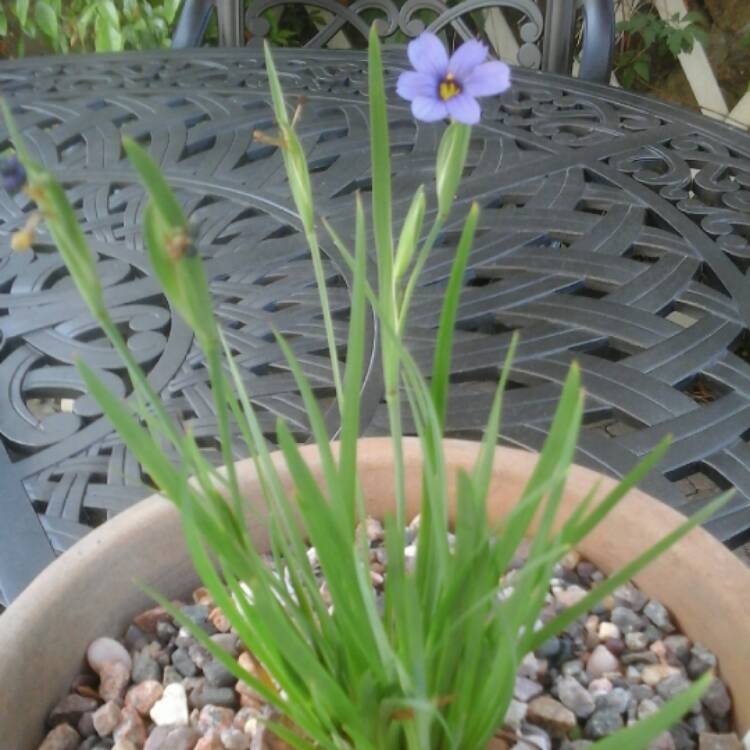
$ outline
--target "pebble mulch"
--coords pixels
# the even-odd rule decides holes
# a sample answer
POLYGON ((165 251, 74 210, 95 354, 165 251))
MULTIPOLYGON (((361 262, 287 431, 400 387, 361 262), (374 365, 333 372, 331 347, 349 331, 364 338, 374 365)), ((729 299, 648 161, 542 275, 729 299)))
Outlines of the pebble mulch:
MULTIPOLYGON (((87 650, 88 671, 79 675, 49 717, 49 732, 38 750, 282 750, 287 747, 263 728, 270 711, 253 690, 235 680, 231 673, 158 606, 137 616, 119 641, 105 636, 94 641, 87 650)), ((514 695, 503 729, 494 739, 490 750, 582 750, 596 740, 651 714, 707 671, 718 672, 717 660, 711 652, 680 633, 666 608, 628 583, 522 662, 517 674, 514 695)), ((658 739, 652 750, 743 750, 743 744, 733 731, 730 694, 718 675, 705 695, 684 720, 658 739)), ((541 618, 542 623, 581 599, 604 575, 590 563, 571 552, 556 568, 541 618)), ((229 624, 203 588, 181 610, 246 669, 256 673, 262 668, 243 648, 229 624)), ((367 526, 374 586, 381 593, 387 570, 382 525, 371 520, 367 526)), ((407 560, 414 560, 416 527, 413 523, 408 530, 407 560)), ((315 550, 308 551, 315 567, 315 550)), ((512 585, 513 569, 505 583, 512 585)))

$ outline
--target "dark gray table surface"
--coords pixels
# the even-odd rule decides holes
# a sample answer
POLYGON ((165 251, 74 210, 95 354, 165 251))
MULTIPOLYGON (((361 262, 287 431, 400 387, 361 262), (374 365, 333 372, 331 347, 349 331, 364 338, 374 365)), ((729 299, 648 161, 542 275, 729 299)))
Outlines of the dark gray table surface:
MULTIPOLYGON (((475 130, 457 208, 426 269, 415 300, 408 333, 409 345, 422 367, 430 364, 442 293, 463 215, 472 199, 482 204, 480 224, 459 312, 449 424, 450 435, 477 437, 484 422, 498 370, 513 329, 523 334, 505 412, 503 439, 528 448, 540 447, 569 363, 579 360, 588 394, 578 461, 619 476, 669 432, 675 446, 644 488, 683 512, 691 512, 723 488, 736 486, 738 495, 708 527, 723 540, 737 544, 750 530, 750 291, 746 274, 750 260, 750 137, 711 120, 612 88, 518 70, 510 93, 484 103, 485 119, 475 130)), ((331 404, 331 380, 310 261, 276 149, 252 141, 252 130, 273 128, 260 51, 239 49, 34 59, 0 64, 0 91, 11 100, 31 151, 64 182, 97 258, 108 301, 134 352, 175 416, 194 428, 206 450, 216 456, 215 418, 202 359, 185 324, 173 315, 145 260, 140 228, 145 196, 123 154, 119 137, 126 132, 151 149, 196 225, 218 312, 270 436, 277 413, 292 421, 301 440, 308 435, 302 404, 271 335, 272 324, 290 337, 325 405, 331 404)), ((82 353, 124 397, 130 389, 117 358, 85 310, 48 238, 42 233, 32 253, 12 253, 9 240, 31 208, 28 198, 0 193, 0 601, 10 600, 61 550, 147 493, 140 467, 84 392, 71 357, 82 353)), ((353 193, 369 190, 366 73, 362 52, 278 51, 277 59, 287 93, 307 97, 298 128, 311 164, 319 212, 350 237, 353 193)), ((430 182, 441 127, 417 123, 392 91, 405 55, 396 49, 387 54, 396 220, 400 224, 417 185, 430 182)), ((379 434, 387 427, 372 324, 367 343, 374 362, 363 389, 364 433, 379 434)), ((324 240, 327 279, 340 322, 348 307, 348 273, 333 247, 324 240)), ((337 333, 343 346, 346 324, 338 322, 337 333)), ((338 420, 332 407, 327 414, 333 431, 338 420)))

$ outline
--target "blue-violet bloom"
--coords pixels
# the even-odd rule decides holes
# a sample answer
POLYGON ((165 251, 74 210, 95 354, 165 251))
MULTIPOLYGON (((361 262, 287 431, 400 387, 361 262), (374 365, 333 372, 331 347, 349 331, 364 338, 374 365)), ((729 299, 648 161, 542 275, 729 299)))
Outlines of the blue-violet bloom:
POLYGON ((16 155, 0 162, 0 179, 4 190, 12 194, 17 192, 22 189, 26 182, 27 178, 26 171, 16 155))
POLYGON ((479 122, 481 111, 476 98, 500 94, 510 87, 510 67, 499 61, 487 61, 488 47, 477 40, 466 41, 449 57, 444 46, 437 36, 429 32, 424 32, 408 44, 407 52, 410 61, 415 70, 402 73, 398 79, 397 92, 401 97, 411 102, 412 112, 415 118, 427 122, 433 122, 449 117, 458 122, 471 125, 479 122))

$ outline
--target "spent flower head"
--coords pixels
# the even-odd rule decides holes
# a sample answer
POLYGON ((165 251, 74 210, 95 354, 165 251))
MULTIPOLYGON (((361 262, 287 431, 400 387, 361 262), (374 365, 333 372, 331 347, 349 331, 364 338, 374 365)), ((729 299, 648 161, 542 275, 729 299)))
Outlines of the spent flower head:
POLYGON ((27 179, 26 170, 17 156, 14 155, 0 162, 0 178, 2 182, 3 189, 8 193, 13 194, 21 190, 26 183, 27 179))
POLYGON ((458 122, 473 125, 479 122, 481 111, 477 98, 498 95, 510 87, 510 67, 504 63, 496 60, 487 61, 488 47, 477 40, 466 41, 449 57, 444 45, 437 36, 429 32, 424 32, 409 44, 407 50, 409 59, 415 70, 402 73, 398 79, 397 92, 401 97, 411 102, 413 117, 426 122, 438 121, 449 117, 458 122))

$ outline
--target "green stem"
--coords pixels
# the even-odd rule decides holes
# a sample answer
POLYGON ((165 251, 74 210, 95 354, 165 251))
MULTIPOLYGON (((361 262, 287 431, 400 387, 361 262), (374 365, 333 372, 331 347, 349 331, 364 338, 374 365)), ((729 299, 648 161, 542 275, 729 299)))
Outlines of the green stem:
POLYGON ((398 391, 398 385, 396 382, 395 392, 386 385, 386 402, 391 430, 391 437, 394 454, 394 478, 396 494, 396 518, 398 533, 403 534, 403 530, 406 524, 405 511, 405 466, 403 457, 401 411, 401 400, 398 391))
POLYGON ((242 502, 231 443, 231 428, 227 406, 230 391, 222 364, 221 349, 219 340, 208 342, 204 347, 216 411, 218 429, 223 462, 226 469, 229 482, 229 489, 236 518, 235 527, 240 535, 244 545, 248 543, 246 527, 242 522, 243 514, 242 502))
POLYGON ((148 381, 141 368, 133 356, 119 330, 105 308, 92 308, 92 313, 111 342, 125 364, 134 387, 140 390, 147 398, 154 409, 159 420, 163 426, 167 437, 177 448, 181 444, 181 438, 175 426, 174 421, 167 412, 159 396, 148 381))
POLYGON ((416 286, 418 280, 429 255, 443 227, 447 217, 438 214, 428 235, 417 257, 414 267, 407 283, 400 309, 398 313, 398 333, 403 336, 409 309, 416 286))
MULTIPOLYGON (((339 412, 343 414, 344 403, 343 388, 330 306, 319 246, 314 228, 305 226, 305 232, 311 252, 315 277, 323 313, 324 325, 331 364, 339 412)), ((312 194, 309 195, 310 201, 312 201, 312 194)))

